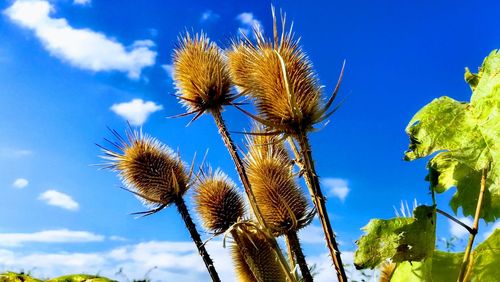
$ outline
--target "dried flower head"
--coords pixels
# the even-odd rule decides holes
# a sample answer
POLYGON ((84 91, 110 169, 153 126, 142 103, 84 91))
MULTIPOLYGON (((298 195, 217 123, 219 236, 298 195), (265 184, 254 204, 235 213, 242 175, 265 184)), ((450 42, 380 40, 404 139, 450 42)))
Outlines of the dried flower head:
POLYGON ((178 92, 178 96, 184 106, 188 109, 188 113, 196 114, 195 119, 206 111, 221 110, 222 106, 229 104, 234 100, 234 96, 230 94, 231 82, 229 72, 221 50, 214 42, 210 42, 206 35, 202 33, 191 36, 188 32, 184 37, 179 40, 179 47, 174 50, 173 60, 175 84, 178 92))
POLYGON ((236 274, 238 281, 252 282, 255 281, 287 281, 284 273, 276 257, 276 255, 273 249, 267 240, 266 236, 263 232, 253 225, 249 224, 241 224, 231 232, 235 243, 232 248, 232 255, 235 266, 236 274))
POLYGON ((290 134, 296 134, 313 130, 313 125, 326 119, 331 114, 326 112, 337 94, 338 86, 330 99, 324 103, 322 96, 322 88, 310 61, 299 45, 299 40, 294 38, 292 30, 285 31, 285 17, 282 17, 282 34, 278 34, 276 20, 273 9, 274 33, 274 40, 266 39, 261 31, 257 29, 253 30, 258 43, 253 43, 247 38, 233 44, 232 48, 227 53, 231 76, 234 82, 244 93, 253 97, 260 115, 259 121, 282 132, 290 134))
POLYGON ((293 174, 291 161, 285 149, 282 141, 276 140, 276 136, 257 135, 252 137, 249 146, 249 152, 246 159, 246 167, 248 175, 257 203, 266 222, 276 236, 282 235, 290 231, 296 231, 309 224, 312 219, 314 212, 310 210, 305 196, 300 188, 296 183, 293 174))
POLYGON ((244 216, 245 209, 245 205, 242 197, 238 191, 235 184, 221 170, 216 170, 214 174, 210 171, 208 175, 204 174, 200 177, 194 197, 196 209, 201 218, 205 228, 217 234, 224 232, 244 216))
POLYGON ((177 197, 181 197, 188 190, 189 184, 189 177, 179 156, 172 151, 169 147, 161 143, 157 140, 144 134, 140 131, 132 131, 127 132, 127 140, 121 137, 116 131, 112 131, 118 140, 118 143, 109 142, 119 150, 117 152, 103 148, 105 154, 103 158, 111 162, 105 164, 107 168, 117 171, 123 182, 127 188, 142 199, 146 204, 156 206, 165 206, 171 204, 177 197))

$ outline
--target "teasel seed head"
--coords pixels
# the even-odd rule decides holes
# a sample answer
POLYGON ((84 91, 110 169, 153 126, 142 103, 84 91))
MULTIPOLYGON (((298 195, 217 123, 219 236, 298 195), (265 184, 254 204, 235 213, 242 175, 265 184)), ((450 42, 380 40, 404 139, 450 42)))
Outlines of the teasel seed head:
POLYGON ((140 197, 146 205, 155 206, 166 206, 172 203, 176 198, 181 197, 188 190, 189 184, 189 176, 185 170, 184 165, 179 156, 172 151, 169 147, 161 143, 156 139, 141 133, 143 131, 131 130, 127 132, 127 138, 125 139, 119 135, 116 131, 112 131, 115 136, 118 140, 118 143, 110 142, 118 151, 114 151, 103 148, 104 154, 103 158, 109 161, 105 167, 118 172, 120 177, 128 190, 140 197))
POLYGON ((238 280, 246 282, 263 281, 287 281, 285 275, 281 266, 276 258, 275 252, 269 243, 264 232, 254 225, 246 223, 241 223, 231 231, 235 243, 232 247, 232 255, 238 280))
POLYGON ((255 29, 254 33, 257 43, 253 43, 246 37, 239 41, 233 42, 232 47, 227 53, 229 60, 229 67, 232 79, 241 91, 254 99, 260 115, 256 119, 268 126, 288 134, 301 134, 313 130, 314 125, 325 120, 332 112, 326 113, 337 93, 339 84, 328 101, 324 101, 322 97, 322 87, 309 59, 299 44, 299 40, 294 38, 293 30, 285 31, 285 16, 282 17, 282 31, 279 35, 273 8, 274 36, 273 40, 265 38, 260 30, 255 29))
POLYGON ((203 172, 198 181, 197 187, 195 191, 194 199, 197 211, 200 216, 205 228, 216 234, 223 233, 244 216, 245 210, 245 205, 242 197, 238 191, 236 185, 221 170, 216 170, 214 174, 210 170, 207 175, 203 172))
POLYGON ((256 135, 251 138, 252 142, 248 145, 249 151, 246 160, 246 167, 250 183, 262 215, 276 237, 291 231, 297 231, 310 223, 314 215, 314 210, 311 210, 303 192, 295 181, 292 168, 292 163, 285 149, 282 141, 276 140, 277 136, 256 135))
POLYGON ((203 33, 192 36, 187 32, 185 36, 179 39, 179 45, 175 50, 173 55, 174 77, 175 83, 180 101, 187 109, 189 113, 196 114, 194 120, 206 111, 221 110, 222 106, 230 104, 234 99, 234 95, 230 94, 231 83, 230 76, 223 53, 215 43, 210 41, 207 36, 203 33))

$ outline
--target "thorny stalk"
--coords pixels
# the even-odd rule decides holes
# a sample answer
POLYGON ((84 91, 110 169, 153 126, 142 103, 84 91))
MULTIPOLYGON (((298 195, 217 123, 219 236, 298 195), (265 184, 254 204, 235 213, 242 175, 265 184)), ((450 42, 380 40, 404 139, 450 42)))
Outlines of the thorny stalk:
POLYGON ((226 126, 221 114, 220 110, 212 110, 211 113, 215 121, 217 127, 225 145, 229 152, 234 163, 250 203, 251 209, 257 220, 267 234, 266 237, 274 250, 283 269, 289 281, 296 281, 280 248, 276 241, 272 236, 266 223, 260 212, 259 208, 256 203, 255 197, 251 189, 250 183, 240 156, 226 126))

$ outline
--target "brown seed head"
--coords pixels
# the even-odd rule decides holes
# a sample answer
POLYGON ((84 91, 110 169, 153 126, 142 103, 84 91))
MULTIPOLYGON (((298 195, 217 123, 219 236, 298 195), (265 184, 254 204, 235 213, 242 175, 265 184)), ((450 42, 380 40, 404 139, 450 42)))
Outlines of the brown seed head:
POLYGON ((299 45, 299 40, 294 39, 292 31, 284 32, 284 18, 281 37, 277 34, 276 21, 274 17, 275 29, 275 40, 266 39, 261 32, 256 31, 257 44, 253 43, 247 39, 233 43, 232 49, 228 53, 231 76, 236 85, 243 91, 255 99, 257 108, 262 118, 266 121, 266 125, 269 125, 286 133, 306 132, 312 129, 314 124, 321 121, 325 111, 322 108, 321 87, 310 61, 299 45))
POLYGON ((289 231, 296 231, 302 228, 308 224, 314 214, 310 210, 305 196, 300 188, 296 183, 293 175, 292 164, 282 142, 278 142, 274 136, 253 136, 254 141, 249 144, 249 153, 246 159, 246 167, 250 183, 262 215, 276 236, 282 235, 289 231))
POLYGON ((179 156, 174 153, 169 147, 161 143, 157 140, 138 131, 127 132, 127 140, 121 138, 118 134, 114 132, 119 140, 119 144, 113 144, 118 150, 117 152, 103 148, 105 154, 103 157, 111 162, 107 163, 107 168, 117 171, 126 187, 137 194, 147 205, 167 205, 173 202, 177 197, 181 197, 188 189, 188 177, 179 156))
POLYGON ((235 243, 232 248, 232 255, 235 266, 236 274, 238 281, 252 282, 255 281, 286 281, 286 277, 277 259, 274 251, 268 242, 263 232, 259 230, 255 226, 243 224, 233 230, 232 234, 235 241, 235 243))
POLYGON ((174 73, 175 83, 181 103, 187 108, 189 112, 201 114, 205 111, 220 110, 222 106, 230 103, 235 98, 230 93, 231 82, 229 73, 222 52, 216 44, 208 39, 206 35, 202 33, 191 36, 188 32, 184 37, 179 40, 179 47, 174 51, 173 58, 174 73))
POLYGON ((205 228, 217 234, 224 232, 240 219, 244 216, 244 212, 245 206, 243 200, 234 183, 222 172, 218 170, 213 174, 206 175, 200 177, 194 197, 197 212, 199 213, 205 228))

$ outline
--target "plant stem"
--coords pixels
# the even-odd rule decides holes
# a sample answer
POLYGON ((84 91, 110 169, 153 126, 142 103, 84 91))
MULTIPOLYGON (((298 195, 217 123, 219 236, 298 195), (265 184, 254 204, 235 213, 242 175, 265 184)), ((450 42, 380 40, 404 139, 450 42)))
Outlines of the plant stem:
POLYGON ((456 218, 449 214, 444 211, 437 208, 436 207, 436 212, 440 213, 441 214, 458 224, 466 229, 470 234, 477 233, 477 230, 475 230, 470 227, 462 222, 456 218))
POLYGON ((298 264, 302 274, 302 281, 307 282, 312 282, 313 278, 311 274, 301 247, 298 236, 296 231, 290 231, 285 235, 286 237, 287 244, 289 244, 292 251, 292 256, 294 257, 298 264))
POLYGON ((272 235, 259 209, 249 181, 242 161, 240 157, 223 119, 220 110, 212 110, 211 113, 224 143, 232 158, 250 203, 251 209, 257 220, 267 234, 268 241, 271 245, 277 256, 283 270, 290 282, 296 280, 293 276, 284 256, 278 244, 272 235))
POLYGON ((465 252, 458 280, 460 282, 466 281, 467 278, 471 269, 472 268, 470 264, 472 259, 470 258, 475 237, 478 231, 478 227, 480 215, 481 212, 484 195, 486 188, 487 169, 486 168, 482 170, 482 174, 480 186, 480 190, 477 203, 475 215, 473 224, 472 228, 473 232, 471 232, 467 246, 465 252))
POLYGON ((190 234, 192 239, 197 247, 199 253, 202 258, 209 273, 213 282, 219 282, 221 281, 215 268, 213 262, 208 253, 204 245, 193 221, 186 206, 183 198, 178 196, 175 200, 175 203, 179 212, 181 215, 190 234))
POLYGON ((337 277, 340 282, 347 282, 347 277, 342 263, 341 254, 338 247, 333 230, 330 223, 326 207, 325 199, 322 193, 312 157, 311 148, 306 132, 300 132, 294 136, 299 143, 300 151, 303 163, 305 180, 311 194, 312 200, 317 210, 319 218, 323 228, 328 249, 331 256, 337 273, 337 277))
POLYGON ((295 269, 296 262, 294 256, 292 247, 287 237, 285 237, 285 244, 286 242, 288 256, 289 262, 290 267, 293 272, 293 276, 294 274, 296 278, 298 281, 298 275, 296 270, 295 269))

